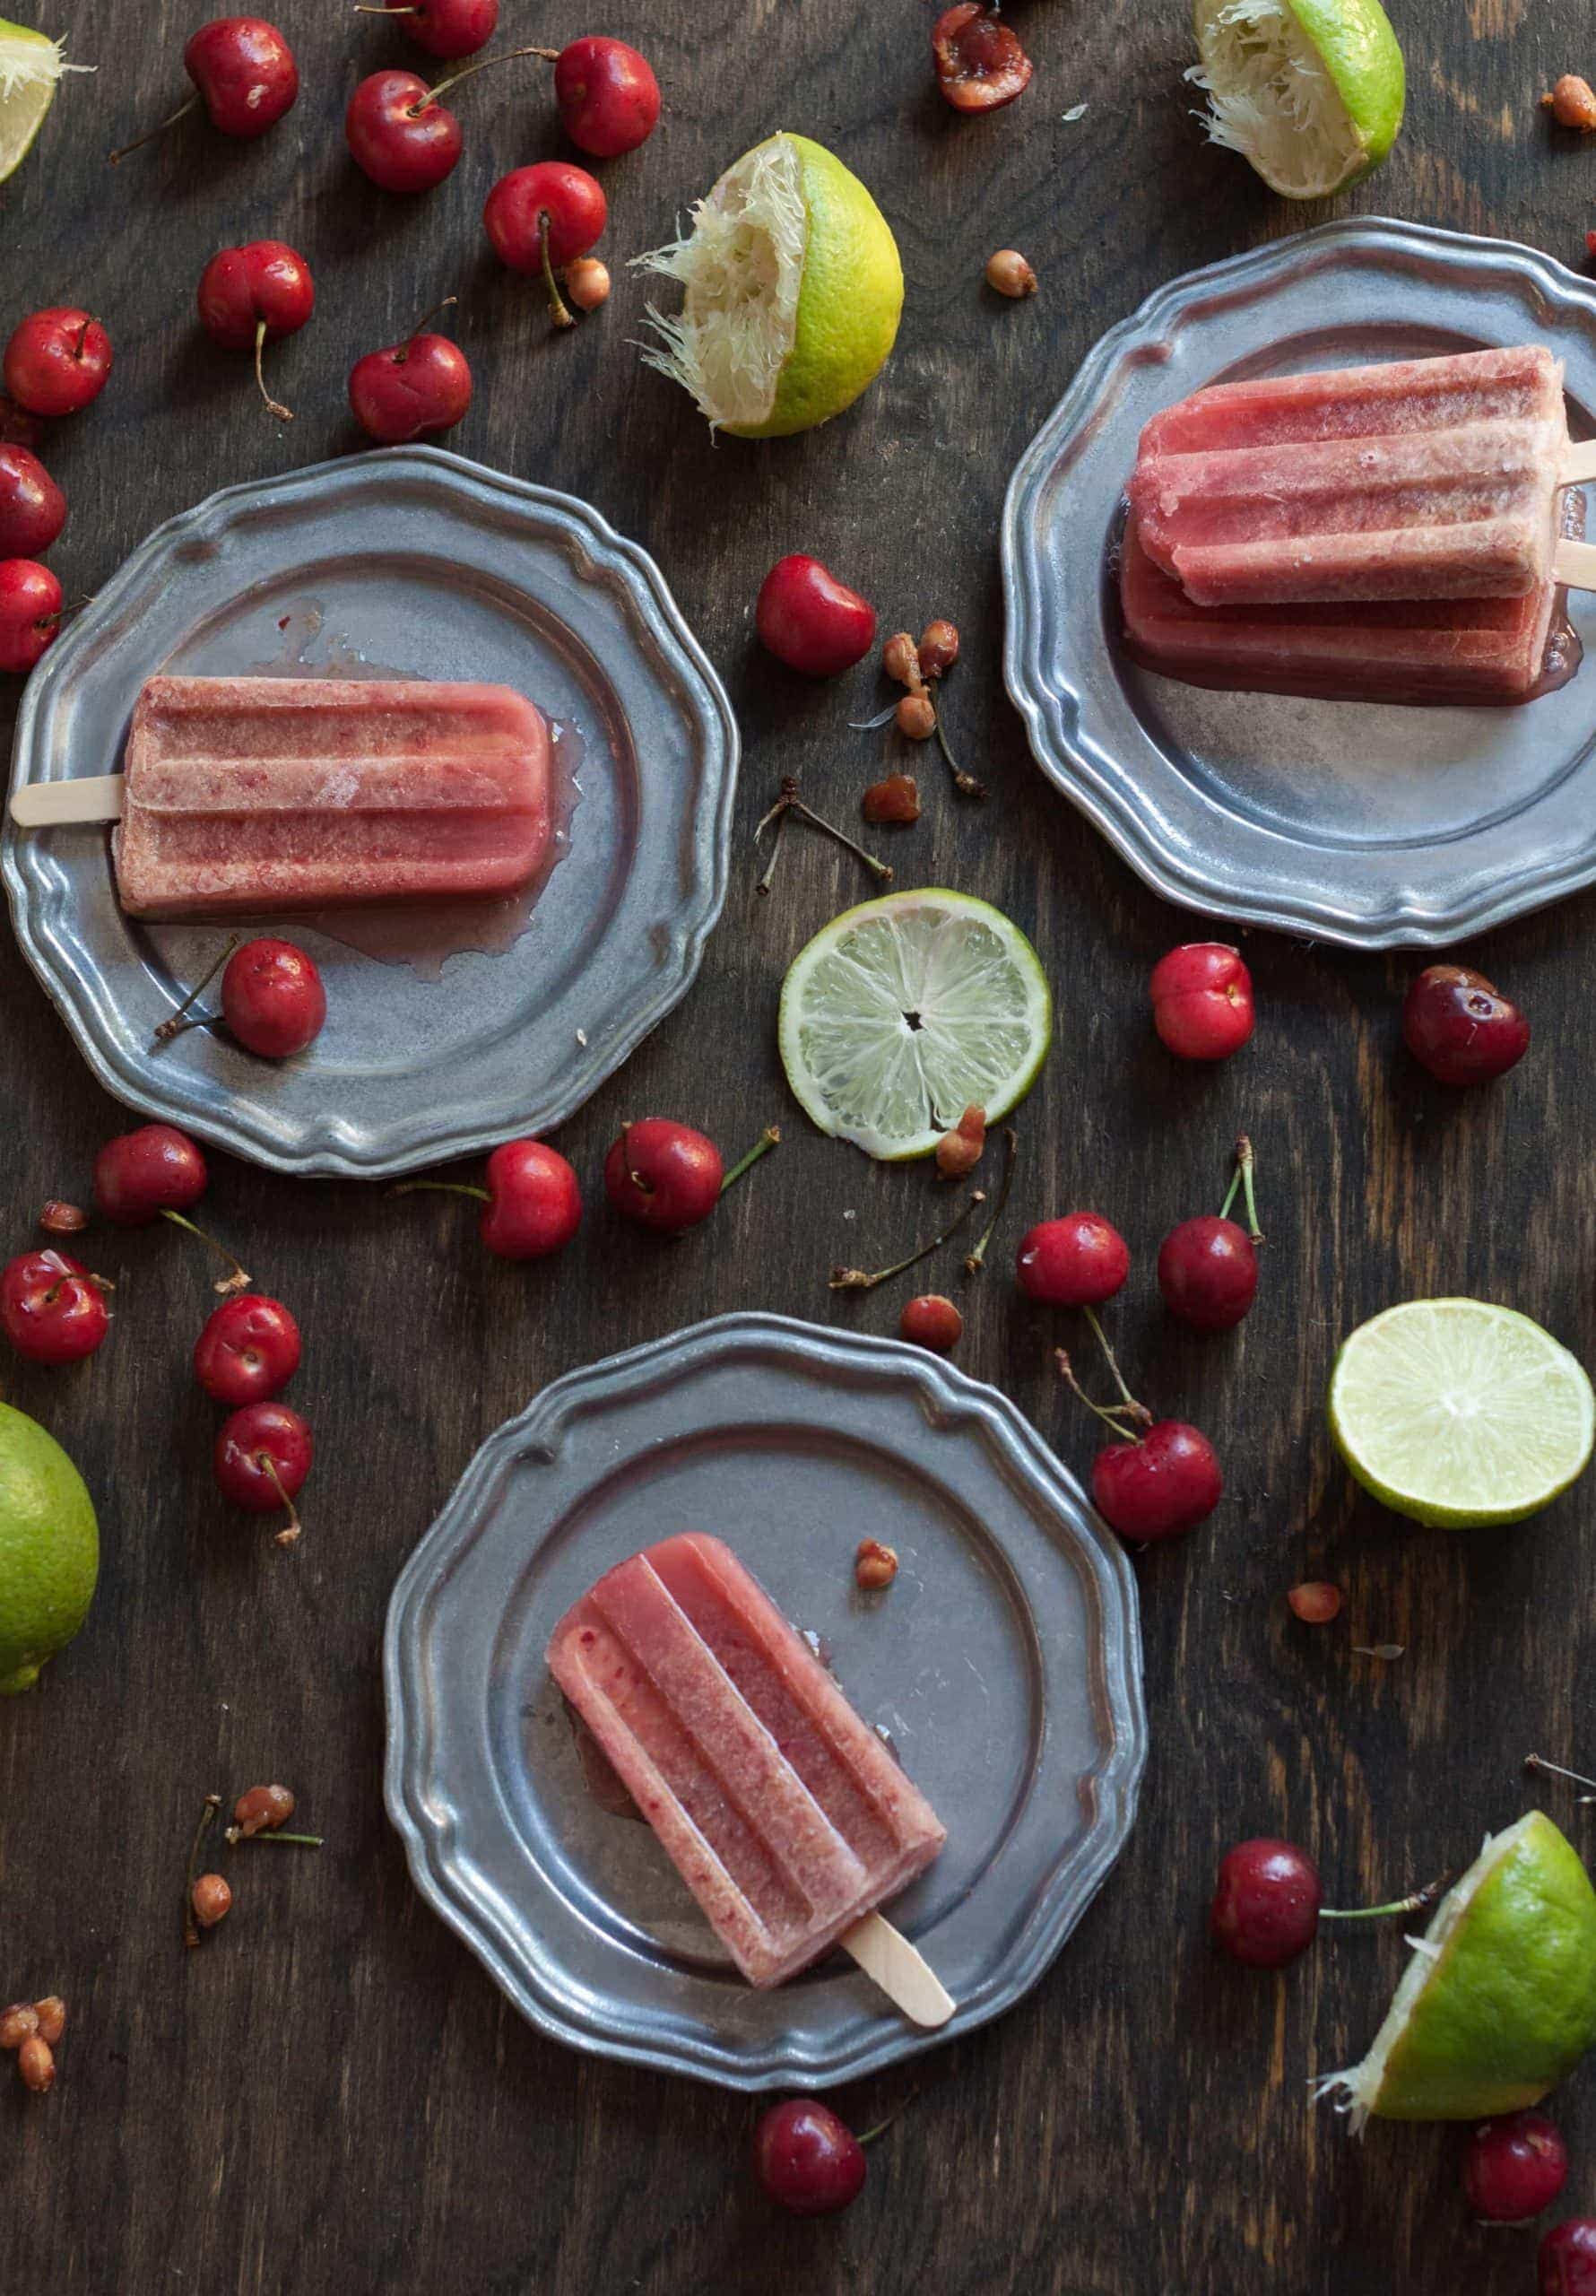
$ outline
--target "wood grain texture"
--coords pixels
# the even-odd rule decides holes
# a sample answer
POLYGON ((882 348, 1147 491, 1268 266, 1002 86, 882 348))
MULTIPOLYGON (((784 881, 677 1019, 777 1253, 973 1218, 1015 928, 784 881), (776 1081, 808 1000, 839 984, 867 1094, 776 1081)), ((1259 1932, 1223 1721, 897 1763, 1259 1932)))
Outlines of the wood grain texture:
MULTIPOLYGON (((169 1234, 92 1231, 89 1255, 121 1288, 111 1344, 75 1373, 5 1366, 6 1392, 74 1451, 100 1501, 106 1563, 91 1622, 39 1692, 0 1710, 0 1997, 59 1988, 72 2013, 55 2094, 39 2102, 1 2077, 0 2288, 67 2296, 320 2296, 450 2288, 464 2296, 807 2289, 948 2296, 1515 2296, 1532 2282, 1531 2242, 1470 2227, 1457 2191, 1455 2131, 1378 2129, 1360 2146, 1308 2098, 1308 2077, 1361 2053, 1401 1961, 1395 1933, 1334 1939, 1284 1978, 1246 1977, 1211 1960, 1202 1912, 1222 1848, 1257 1831, 1309 1842, 1341 1904, 1427 1880, 1525 1806, 1523 1753, 1593 1761, 1591 1483, 1527 1529, 1471 1539, 1407 1531, 1357 1498, 1329 1456, 1321 1396, 1338 1336, 1396 1298, 1462 1289, 1517 1303, 1592 1358, 1591 899, 1568 903, 1470 950, 1534 1015, 1532 1056, 1502 1088, 1459 1099, 1430 1090, 1401 1057, 1396 1004, 1411 964, 1248 938, 1264 1020, 1250 1052, 1211 1075, 1175 1067, 1149 1035, 1147 970, 1193 924, 1150 896, 1036 772, 1002 688, 996 520, 1012 463, 1097 335, 1171 275, 1320 219, 1282 205, 1191 123, 1184 7, 1017 8, 1038 74, 1014 110, 961 122, 933 94, 924 52, 931 4, 609 0, 601 21, 655 59, 668 117, 644 151, 610 168, 612 305, 567 340, 490 257, 476 217, 496 173, 561 147, 546 89, 508 69, 461 91, 466 157, 429 199, 385 198, 347 164, 338 124, 358 74, 413 51, 327 0, 283 0, 305 92, 263 144, 230 146, 193 119, 113 173, 101 156, 178 100, 180 41, 204 12, 164 0, 55 0, 47 20, 99 74, 68 85, 29 163, 0 195, 0 325, 48 300, 91 304, 116 339, 113 384, 48 448, 74 512, 56 562, 70 594, 93 591, 150 527, 212 489, 348 449, 347 366, 454 290, 479 396, 451 446, 579 493, 654 552, 730 688, 748 740, 731 898, 693 995, 561 1140, 595 1196, 603 1149, 622 1116, 670 1111, 739 1146, 773 1116, 788 1134, 706 1232, 656 1251, 596 1215, 558 1268, 510 1269, 483 1257, 457 1203, 279 1178, 216 1156, 208 1210, 306 1331, 299 1402, 320 1440, 302 1545, 287 1556, 217 1509, 207 1466, 214 1416, 187 1373, 209 1272, 169 1234), (1139 1257, 1115 1328, 1144 1391, 1212 1431, 1231 1489, 1209 1530, 1140 1562, 1154 1744, 1141 1820, 1125 1857, 1048 1979, 999 2025, 839 2099, 861 2124, 921 2091, 876 2149, 863 2199, 833 2225, 774 2220, 744 2176, 747 2102, 568 2054, 529 2031, 413 1893, 380 1803, 379 1631, 393 1576, 481 1438, 554 1374, 718 1310, 756 1305, 889 1330, 907 1285, 840 1301, 823 1284, 834 1260, 907 1248, 940 1202, 924 1170, 879 1169, 812 1135, 785 1098, 771 1028, 783 968, 818 924, 868 890, 846 854, 794 831, 770 900, 756 900, 750 831, 786 771, 838 817, 880 770, 881 738, 846 731, 860 686, 803 686, 751 654, 751 601, 769 561, 794 547, 816 552, 878 602, 886 629, 946 613, 965 633, 948 719, 991 802, 961 807, 924 754, 924 816, 891 845, 899 882, 959 885, 1000 903, 1036 938, 1058 994, 1058 1042, 1020 1120, 1024 1157, 1008 1228, 1084 1201, 1123 1219, 1139 1257), (898 352, 858 409, 819 434, 764 448, 713 443, 686 399, 636 361, 644 291, 617 258, 658 241, 725 162, 779 124, 815 135, 864 175, 898 230, 909 282, 898 352), (1150 1269, 1166 1226, 1215 1202, 1240 1126, 1257 1141, 1269 1256, 1259 1308, 1234 1339, 1200 1344, 1160 1320, 1150 1269), (215 246, 267 232, 301 247, 317 275, 317 316, 272 367, 299 420, 279 429, 192 320, 193 284, 215 246), (198 1955, 178 1947, 176 1893, 200 1796, 284 1777, 327 1849, 236 1855, 237 1909, 198 1955), (1288 1620, 1283 1590, 1306 1574, 1346 1586, 1345 1624, 1313 1634, 1288 1620), (980 284, 985 255, 1006 243, 1035 262, 1040 296, 1002 305, 980 284)), ((1574 0, 1403 0, 1410 122, 1390 162, 1349 206, 1509 236, 1578 261, 1596 187, 1592 151, 1548 129, 1535 100, 1557 72, 1592 65, 1574 0)), ((21 1248, 47 1196, 85 1196, 94 1148, 122 1126, 9 943, 0 956, 6 1250, 21 1248)), ((966 1286, 965 1367, 1005 1387, 1080 1468, 1092 1446, 1048 1373, 1049 1322, 1014 1294, 1001 1247, 993 1274, 966 1286)), ((1596 2213, 1596 2118, 1584 2078, 1557 2103, 1576 2163, 1568 2204, 1596 2213)), ((589 30, 581 12, 508 0, 500 44, 589 30)), ((1594 1814, 1544 1799, 1589 1849, 1594 1814)))

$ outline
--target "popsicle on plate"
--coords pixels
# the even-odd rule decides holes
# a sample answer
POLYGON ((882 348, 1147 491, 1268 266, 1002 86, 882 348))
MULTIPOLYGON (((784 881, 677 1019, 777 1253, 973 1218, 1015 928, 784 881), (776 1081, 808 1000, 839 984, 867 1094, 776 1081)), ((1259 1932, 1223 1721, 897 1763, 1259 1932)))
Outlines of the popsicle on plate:
POLYGON ((737 1558, 717 1538, 689 1532, 656 1544, 608 1571, 559 1622, 547 1649, 551 1671, 620 1776, 742 1974, 756 1987, 772 1987, 810 1964, 932 1862, 947 1838, 935 1812, 737 1558))
POLYGON ((1144 429, 1129 491, 1147 554, 1200 605, 1534 596, 1552 579, 1559 487, 1567 483, 1569 449, 1560 361, 1542 347, 1527 346, 1212 386, 1154 417, 1144 429))
POLYGON ((1120 558, 1120 596, 1127 649, 1141 665, 1188 683, 1221 689, 1299 694, 1315 698, 1434 705, 1522 702, 1568 674, 1579 657, 1570 633, 1568 658, 1548 661, 1548 636, 1558 592, 1549 581, 1525 596, 1334 604, 1201 606, 1144 550, 1135 514, 1127 520, 1120 558))
POLYGON ((550 738, 542 716, 522 696, 501 685, 380 680, 156 676, 143 686, 133 714, 113 853, 119 901, 132 916, 175 918, 509 893, 525 885, 543 860, 551 834, 550 738))

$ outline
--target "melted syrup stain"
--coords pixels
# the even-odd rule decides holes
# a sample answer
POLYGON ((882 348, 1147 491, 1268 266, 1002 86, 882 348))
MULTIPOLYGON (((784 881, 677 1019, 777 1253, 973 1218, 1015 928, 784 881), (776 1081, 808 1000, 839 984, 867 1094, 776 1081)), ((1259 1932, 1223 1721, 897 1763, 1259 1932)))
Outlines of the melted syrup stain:
MULTIPOLYGON (((574 723, 548 718, 554 754, 551 789, 552 828, 545 863, 531 882, 514 895, 493 900, 473 900, 306 910, 300 913, 302 923, 380 964, 408 966, 423 981, 437 983, 448 959, 462 954, 505 955, 522 938, 531 925, 533 909, 553 871, 570 850, 570 827, 582 796, 578 775, 585 752, 584 738, 574 723)), ((325 614, 318 602, 308 600, 277 619, 282 646, 271 658, 245 665, 240 675, 409 680, 414 672, 370 660, 341 634, 325 634, 325 614)))

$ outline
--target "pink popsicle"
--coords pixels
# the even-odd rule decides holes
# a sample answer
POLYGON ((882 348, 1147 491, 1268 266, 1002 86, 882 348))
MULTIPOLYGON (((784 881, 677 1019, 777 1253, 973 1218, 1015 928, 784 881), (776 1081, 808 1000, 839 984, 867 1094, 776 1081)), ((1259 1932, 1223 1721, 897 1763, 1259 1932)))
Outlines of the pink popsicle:
POLYGON ((1135 514, 1126 525, 1121 554, 1120 595, 1128 651, 1144 666, 1191 684, 1229 690, 1281 692, 1335 700, 1436 704, 1522 702, 1548 683, 1548 638, 1557 592, 1548 582, 1530 596, 1399 603, 1206 607, 1196 604, 1142 549, 1135 514))
POLYGON ((506 686, 427 682, 159 676, 147 681, 136 702, 126 756, 122 818, 112 843, 119 900, 128 914, 170 918, 508 893, 526 883, 544 857, 551 831, 549 734, 540 712, 506 686))
POLYGON ((608 1571, 559 1622, 547 1649, 549 1667, 628 1788, 742 1974, 758 1987, 777 1984, 817 1959, 863 1918, 902 1889, 939 1855, 947 1835, 932 1809, 746 1570, 720 1540, 685 1533, 655 1544, 608 1571))
POLYGON ((1146 552, 1202 606, 1531 596, 1549 582, 1561 468, 1568 450, 1560 363, 1544 348, 1526 346, 1214 387, 1193 395, 1145 426, 1130 488, 1146 552))

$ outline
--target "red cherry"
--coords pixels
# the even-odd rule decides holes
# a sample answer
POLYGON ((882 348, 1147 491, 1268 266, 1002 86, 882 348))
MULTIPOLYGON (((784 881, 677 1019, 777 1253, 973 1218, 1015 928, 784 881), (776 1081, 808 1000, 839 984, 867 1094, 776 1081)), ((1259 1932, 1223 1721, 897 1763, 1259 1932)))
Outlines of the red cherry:
POLYGON ((1567 2171, 1567 2151, 1557 2126, 1544 2114, 1525 2110, 1486 2121, 1471 2131, 1463 2158, 1462 2176, 1465 2197, 1475 2217, 1488 2223, 1525 2223, 1549 2205, 1565 2186, 1567 2171))
POLYGON ((1246 1233, 1236 1222, 1221 1216, 1200 1216, 1181 1222, 1165 1239, 1158 1256, 1157 1278, 1169 1312, 1202 1332, 1230 1330, 1246 1316, 1255 1295, 1259 1274, 1256 1250, 1246 1233))
POLYGON ((488 1201, 478 1227, 483 1245, 500 1257, 514 1260, 540 1258, 560 1251, 577 1233, 583 1208, 577 1173, 565 1157, 545 1144, 528 1138, 504 1144, 489 1157, 486 1171, 488 1201))
POLYGON ((955 1302, 942 1295, 921 1295, 907 1301, 900 1313, 899 1335, 905 1341, 942 1354, 952 1352, 962 1335, 965 1321, 955 1302))
POLYGON ((65 497, 36 457, 27 448, 13 445, 0 446, 0 557, 30 558, 48 549, 58 535, 67 517, 65 497))
POLYGON ((765 2193, 795 2215, 818 2215, 840 2212, 854 2202, 866 2179, 866 2158, 861 2144, 835 2112, 823 2103, 809 2098, 784 2101, 763 2113, 755 2129, 753 2153, 754 2174, 765 2193))
POLYGON ((52 1248, 27 1252, 11 1260, 0 1273, 0 1322, 17 1353, 30 1361, 55 1366, 80 1360, 97 1350, 106 1336, 109 1321, 102 1285, 77 1260, 52 1248))
POLYGON ((555 325, 563 326, 574 324, 561 299, 554 274, 560 267, 587 252, 605 230, 608 205, 602 187, 590 173, 567 162, 545 161, 514 170, 493 185, 483 208, 483 224, 497 253, 508 268, 522 274, 542 271, 555 325))
POLYGON ((184 67, 199 92, 213 126, 233 138, 253 139, 264 134, 293 106, 299 86, 293 53, 280 30, 269 22, 253 16, 214 19, 192 34, 184 50, 184 67))
POLYGON ((932 54, 940 91, 951 107, 966 113, 989 110, 1011 103, 1029 83, 1034 69, 1017 37, 993 9, 978 0, 961 0, 941 14, 932 31, 932 54))
POLYGON ((575 144, 589 154, 602 158, 616 157, 640 146, 652 133, 658 120, 661 106, 660 91, 652 67, 639 52, 620 40, 604 36, 587 36, 574 40, 559 52, 555 66, 555 91, 566 131, 575 144))
POLYGON ((471 370, 464 352, 448 337, 433 332, 417 332, 405 341, 364 355, 351 370, 348 387, 351 410, 369 435, 385 443, 402 443, 449 428, 464 417, 471 404, 473 388, 471 370))
POLYGON ((1251 974, 1236 951, 1224 944, 1180 944, 1158 962, 1149 981, 1156 1031, 1167 1048, 1183 1058, 1199 1061, 1225 1059, 1245 1044, 1253 1032, 1254 1011, 1251 974))
POLYGON ((403 30, 412 42, 435 57, 453 61, 476 52, 492 37, 499 22, 499 0, 410 0, 410 4, 359 7, 357 13, 387 16, 403 30))
POLYGON ((300 1053, 319 1033, 326 1015, 326 997, 318 970, 308 955, 289 942, 264 936, 243 944, 229 960, 222 977, 221 994, 223 1013, 230 1031, 249 1050, 264 1057, 281 1059, 300 1053))
POLYGON ((291 411, 269 397, 261 370, 264 343, 297 332, 311 316, 316 296, 308 265, 294 249, 279 240, 261 240, 219 251, 207 265, 199 285, 197 300, 199 317, 211 336, 225 350, 254 349, 256 382, 267 410, 282 420, 292 420, 291 411))
POLYGON ((1123 1237, 1106 1219, 1095 1213, 1079 1212, 1037 1224, 1022 1238, 1017 1253, 1016 1274, 1020 1289, 1034 1300, 1054 1306, 1097 1306, 1120 1291, 1129 1273, 1130 1255, 1123 1237))
POLYGON ((22 407, 39 416, 60 417, 78 411, 97 396, 108 376, 112 362, 111 343, 104 326, 86 311, 74 307, 54 307, 35 312, 19 323, 7 343, 3 361, 4 381, 13 399, 22 407))
POLYGON ((430 189, 451 174, 460 156, 464 139, 456 116, 435 99, 428 83, 414 73, 391 68, 376 72, 358 83, 345 112, 345 141, 358 166, 378 187, 392 193, 415 194, 430 189))
POLYGON ((301 1360, 301 1337, 294 1318, 282 1302, 256 1293, 230 1296, 213 1311, 196 1341, 193 1355, 195 1375, 204 1392, 217 1401, 233 1406, 268 1400, 288 1384, 301 1360))
POLYGON ((721 1192, 724 1168, 718 1150, 705 1135, 670 1119, 648 1119, 626 1125, 607 1153, 603 1181, 611 1204, 628 1219, 665 1233, 678 1233, 705 1220, 715 1208, 721 1192))
POLYGON ((756 608, 756 629, 764 646, 787 666, 814 677, 834 677, 856 664, 872 647, 877 625, 876 612, 862 596, 837 579, 820 561, 801 553, 781 557, 769 570, 759 590, 756 608))
POLYGON ((1283 1841, 1263 1838, 1246 1840, 1230 1849, 1222 1861, 1210 1914, 1210 1932, 1216 1944, 1245 1966, 1271 1969, 1284 1967, 1305 1951, 1316 1936, 1323 1892, 1317 1867, 1305 1852, 1283 1841))
POLYGON ((1539 2296, 1596 2296, 1596 2219, 1570 2219, 1555 2225, 1543 2236, 1538 2253, 1539 2296))
POLYGON ((1407 991, 1402 1017, 1404 1039, 1410 1052, 1436 1081, 1456 1087, 1488 1080, 1514 1067, 1528 1048, 1531 1033, 1528 1019, 1480 973, 1468 967, 1438 963, 1421 971, 1407 991))
POLYGON ((56 638, 63 596, 59 581, 48 569, 27 558, 0 559, 0 673, 22 673, 30 670, 56 638))
POLYGON ((287 1504, 291 1518, 284 1543, 299 1531, 291 1503, 309 1472, 314 1448, 310 1427, 301 1415, 282 1402, 264 1401, 245 1405, 227 1418, 216 1438, 213 1461, 215 1482, 229 1503, 251 1512, 265 1514, 287 1504))
POLYGON ((1102 1516, 1116 1532, 1131 1541, 1155 1542, 1186 1532, 1211 1514, 1223 1492, 1223 1479, 1216 1454, 1207 1438, 1188 1423, 1161 1419, 1133 1441, 1110 1443, 1097 1455, 1092 1472, 1092 1496, 1102 1516))
POLYGON ((204 1194, 208 1176, 204 1160, 196 1144, 175 1127, 157 1122, 112 1138, 98 1152, 93 1169, 93 1194, 98 1209, 116 1224, 129 1226, 145 1225, 165 1211, 186 1212, 204 1194))

